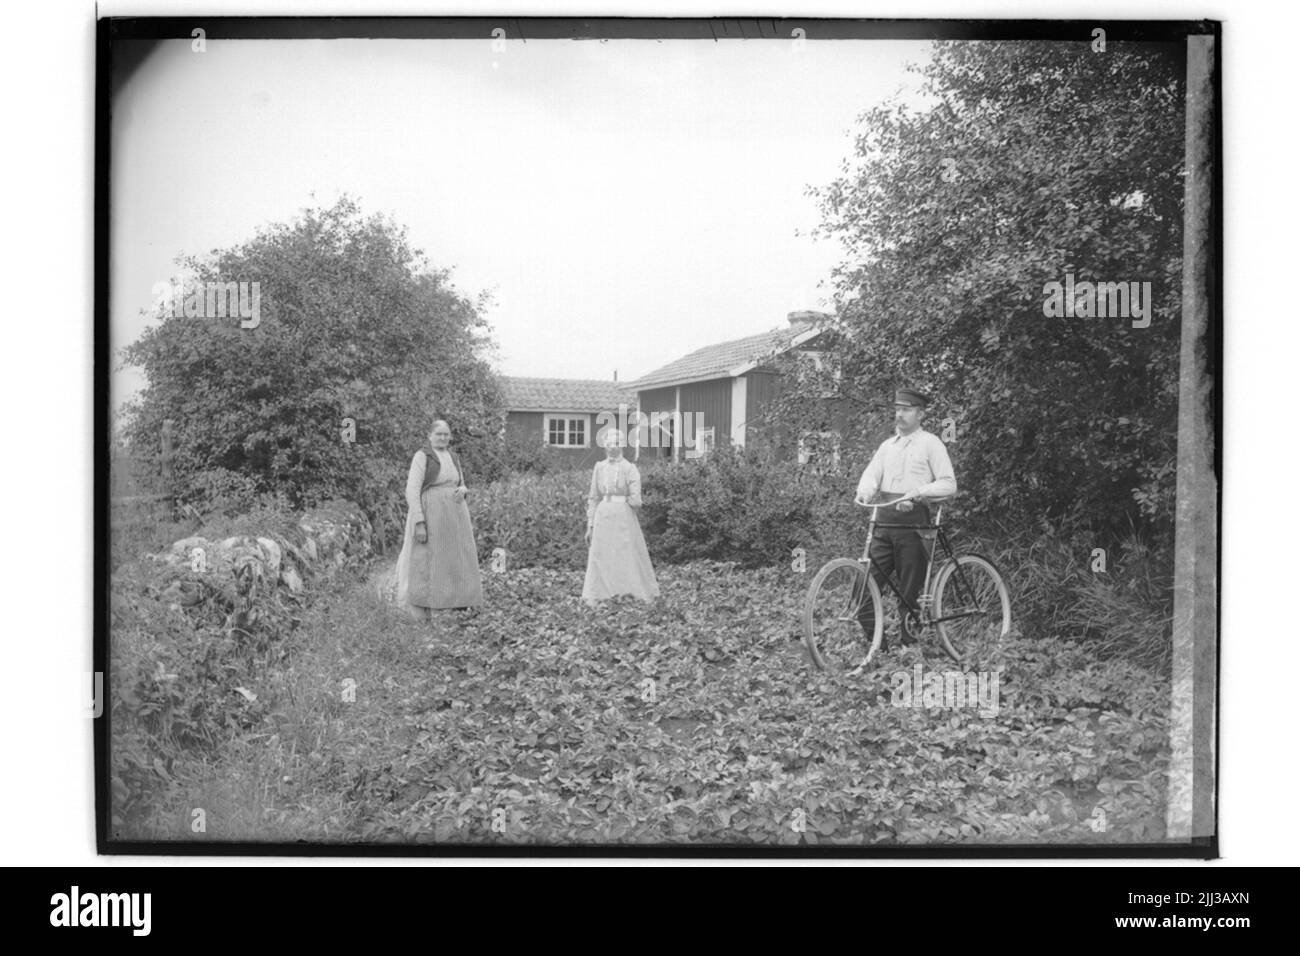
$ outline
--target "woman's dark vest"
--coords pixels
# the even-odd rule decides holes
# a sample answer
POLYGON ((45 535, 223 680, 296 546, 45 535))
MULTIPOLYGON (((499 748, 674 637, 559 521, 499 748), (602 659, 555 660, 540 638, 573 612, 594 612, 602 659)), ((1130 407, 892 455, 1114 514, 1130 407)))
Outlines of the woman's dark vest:
MULTIPOLYGON (((421 487, 421 494, 430 487, 437 482, 441 467, 441 463, 439 457, 430 445, 426 444, 422 450, 426 459, 423 481, 421 487)), ((460 459, 455 452, 448 451, 459 474, 459 486, 465 486, 464 470, 460 459)))

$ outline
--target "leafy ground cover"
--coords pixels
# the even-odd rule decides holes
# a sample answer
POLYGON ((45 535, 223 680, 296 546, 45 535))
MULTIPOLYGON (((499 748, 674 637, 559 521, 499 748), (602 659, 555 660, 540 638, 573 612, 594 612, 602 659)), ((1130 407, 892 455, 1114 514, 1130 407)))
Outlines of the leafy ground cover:
POLYGON ((379 603, 361 579, 331 591, 304 609, 291 648, 258 678, 245 677, 241 693, 256 695, 259 720, 216 748, 170 764, 148 813, 118 830, 123 839, 473 844, 838 844, 1158 842, 1163 835, 1169 687, 1158 677, 1121 661, 1096 662, 1083 642, 1014 636, 1000 675, 998 712, 896 706, 896 673, 955 668, 936 649, 891 651, 872 672, 854 678, 817 673, 806 664, 798 637, 798 611, 809 576, 786 569, 739 570, 729 564, 695 563, 658 569, 664 598, 650 607, 628 600, 589 610, 579 600, 582 572, 532 568, 486 575, 486 606, 472 619, 450 613, 429 625, 405 621, 379 603))

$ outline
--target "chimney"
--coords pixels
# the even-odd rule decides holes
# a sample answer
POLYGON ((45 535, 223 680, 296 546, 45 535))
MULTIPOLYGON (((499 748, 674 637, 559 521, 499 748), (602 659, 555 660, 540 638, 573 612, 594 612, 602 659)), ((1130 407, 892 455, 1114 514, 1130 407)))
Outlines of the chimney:
POLYGON ((616 384, 618 380, 618 371, 619 370, 615 369, 613 375, 613 380, 616 384))

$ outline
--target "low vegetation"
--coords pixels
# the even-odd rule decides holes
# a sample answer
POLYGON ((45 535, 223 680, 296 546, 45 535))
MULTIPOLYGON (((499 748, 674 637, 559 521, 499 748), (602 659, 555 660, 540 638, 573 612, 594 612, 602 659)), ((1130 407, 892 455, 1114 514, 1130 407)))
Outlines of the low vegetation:
POLYGON ((156 673, 132 672, 135 680, 172 689, 171 753, 145 760, 114 758, 128 770, 114 832, 122 839, 249 841, 584 844, 670 842, 748 844, 1156 841, 1162 833, 1169 687, 1161 678, 1120 660, 1098 661, 1081 642, 1017 635, 1000 674, 997 710, 898 707, 897 675, 954 667, 934 649, 894 652, 861 678, 827 676, 806 666, 795 623, 806 579, 788 567, 744 570, 728 564, 694 563, 660 568, 664 598, 652 607, 621 600, 595 611, 580 604, 581 571, 521 568, 487 576, 487 603, 478 616, 420 625, 400 618, 373 598, 360 574, 293 613, 282 638, 265 644, 177 643, 186 626, 174 612, 159 622, 171 635, 153 646, 156 673))

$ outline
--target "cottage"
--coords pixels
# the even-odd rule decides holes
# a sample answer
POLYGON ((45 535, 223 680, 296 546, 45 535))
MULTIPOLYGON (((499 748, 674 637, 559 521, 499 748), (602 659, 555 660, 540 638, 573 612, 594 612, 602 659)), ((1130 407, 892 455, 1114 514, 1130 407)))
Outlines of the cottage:
POLYGON ((627 384, 635 393, 634 405, 644 417, 657 424, 646 447, 638 448, 639 456, 697 457, 722 444, 749 446, 777 438, 764 420, 763 406, 779 394, 781 374, 770 364, 779 356, 797 350, 816 360, 821 356, 817 347, 831 316, 819 312, 801 311, 789 313, 784 328, 701 348, 627 384))
POLYGON ((554 449, 572 461, 573 467, 589 467, 603 455, 597 440, 598 415, 617 415, 620 405, 627 406, 635 402, 634 394, 617 382, 602 380, 518 377, 500 377, 500 382, 505 399, 507 434, 554 449))
MULTIPOLYGON (((589 466, 601 456, 600 437, 606 427, 617 426, 630 438, 630 455, 638 460, 648 458, 696 459, 723 445, 750 447, 780 439, 765 417, 763 407, 779 394, 782 374, 772 365, 778 357, 794 351, 820 362, 829 314, 800 310, 787 315, 787 325, 767 332, 701 348, 624 385, 614 381, 575 379, 506 377, 500 379, 506 400, 506 433, 562 452, 577 467, 589 466)), ((798 445, 801 462, 813 457, 813 447, 831 446, 835 462, 839 459, 836 435, 820 436, 829 441, 809 442, 809 436, 801 436, 798 445)))

